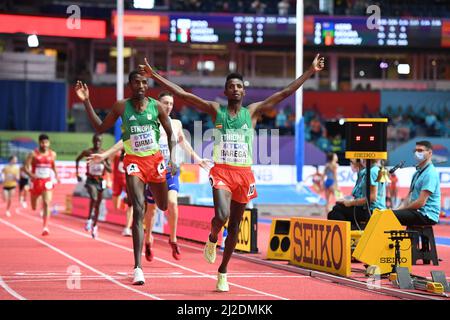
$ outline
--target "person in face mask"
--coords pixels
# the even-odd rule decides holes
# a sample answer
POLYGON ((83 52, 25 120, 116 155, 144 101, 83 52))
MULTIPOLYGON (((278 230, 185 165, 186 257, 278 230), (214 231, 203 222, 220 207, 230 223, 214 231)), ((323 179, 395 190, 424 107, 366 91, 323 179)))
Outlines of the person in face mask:
POLYGON ((431 161, 432 155, 432 144, 428 141, 417 141, 414 156, 417 163, 415 175, 413 175, 408 196, 406 200, 400 207, 393 211, 396 216, 402 225, 435 225, 439 220, 440 206, 441 202, 440 181, 438 172, 431 161))
POLYGON ((377 162, 374 163, 370 172, 371 176, 370 212, 367 208, 366 185, 366 174, 365 161, 358 159, 351 159, 350 164, 352 171, 358 173, 356 182, 352 192, 353 199, 339 199, 334 207, 328 214, 328 220, 334 220, 347 221, 351 222, 351 230, 363 229, 370 218, 370 213, 373 209, 386 209, 385 201, 386 193, 385 183, 377 182, 378 173, 380 169, 377 162))

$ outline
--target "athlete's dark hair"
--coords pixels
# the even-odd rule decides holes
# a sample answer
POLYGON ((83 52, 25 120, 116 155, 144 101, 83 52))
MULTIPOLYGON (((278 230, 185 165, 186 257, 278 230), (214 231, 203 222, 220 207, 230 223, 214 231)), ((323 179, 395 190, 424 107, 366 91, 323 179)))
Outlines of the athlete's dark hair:
POLYGON ((12 155, 8 158, 8 162, 11 162, 13 158, 17 158, 17 156, 16 155, 12 155))
POLYGON ((228 81, 232 79, 238 79, 243 82, 244 82, 243 77, 241 74, 237 73, 230 73, 226 78, 225 86, 226 86, 228 81))
POLYGON ((47 134, 40 134, 38 139, 39 141, 39 142, 43 140, 49 140, 49 138, 47 134))
POLYGON ((130 72, 128 78, 129 84, 133 79, 133 78, 137 76, 138 75, 140 75, 140 72, 136 70, 134 70, 130 72))
POLYGON ((160 92, 158 96, 158 100, 162 98, 163 97, 168 96, 173 97, 173 94, 167 91, 164 91, 160 92))
POLYGON ((102 138, 102 134, 100 133, 95 133, 93 136, 92 142, 93 141, 94 141, 98 138, 102 138))
POLYGON ((332 161, 335 154, 336 153, 330 152, 328 154, 327 152, 326 158, 327 162, 331 162, 332 161))
POLYGON ((430 144, 432 143, 426 140, 422 141, 418 141, 417 140, 416 145, 418 145, 426 147, 427 150, 432 150, 433 148, 432 144, 430 144))

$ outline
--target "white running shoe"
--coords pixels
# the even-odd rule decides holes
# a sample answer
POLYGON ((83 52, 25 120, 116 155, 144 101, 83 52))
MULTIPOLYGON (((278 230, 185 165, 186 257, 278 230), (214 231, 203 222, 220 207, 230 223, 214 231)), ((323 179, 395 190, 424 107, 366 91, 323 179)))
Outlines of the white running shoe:
POLYGON ((92 230, 92 238, 95 239, 98 237, 98 227, 97 225, 93 227, 92 230))
POLYGON ((26 209, 27 207, 27 202, 25 201, 21 201, 21 204, 22 208, 26 209))
POLYGON ((85 229, 87 232, 91 231, 92 227, 92 223, 93 223, 92 219, 88 219, 86 222, 85 229))
POLYGON ((6 213, 6 217, 11 217, 11 214, 9 210, 7 210, 6 213))
POLYGON ((225 273, 218 273, 217 279, 216 290, 220 292, 228 292, 229 290, 229 286, 227 282, 227 274, 225 273))
POLYGON ((216 258, 216 246, 217 242, 215 243, 211 242, 208 236, 208 239, 205 245, 203 253, 205 260, 209 263, 214 263, 216 258))
POLYGON ((134 274, 133 285, 144 285, 145 281, 144 274, 141 268, 138 267, 134 269, 134 274))
POLYGON ((124 228, 122 232, 122 236, 131 237, 132 235, 132 233, 131 228, 124 228))

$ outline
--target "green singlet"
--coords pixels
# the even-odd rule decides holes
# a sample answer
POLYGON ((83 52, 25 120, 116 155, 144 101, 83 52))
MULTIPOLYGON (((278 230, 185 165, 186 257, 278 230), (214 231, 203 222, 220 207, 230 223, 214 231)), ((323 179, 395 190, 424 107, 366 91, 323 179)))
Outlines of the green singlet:
POLYGON ((159 115, 156 101, 150 97, 147 97, 148 101, 146 109, 141 112, 137 112, 133 106, 131 99, 128 99, 125 104, 125 109, 123 115, 121 116, 122 120, 121 131, 122 129, 122 137, 126 154, 142 157, 152 155, 159 151, 159 140, 160 136, 158 115, 159 115))
POLYGON ((221 106, 217 113, 215 124, 214 135, 215 139, 214 143, 213 156, 214 162, 218 164, 225 164, 233 166, 248 167, 252 165, 253 129, 250 113, 246 107, 241 107, 238 113, 234 117, 229 114, 227 106, 221 106))

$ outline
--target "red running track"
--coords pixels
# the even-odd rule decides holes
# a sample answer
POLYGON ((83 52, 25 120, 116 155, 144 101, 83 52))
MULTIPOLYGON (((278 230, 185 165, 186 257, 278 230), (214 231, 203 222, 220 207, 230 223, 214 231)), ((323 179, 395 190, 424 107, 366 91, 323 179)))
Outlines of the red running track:
POLYGON ((221 255, 213 265, 204 262, 202 255, 202 246, 193 242, 179 240, 183 260, 177 261, 172 258, 166 236, 155 235, 155 260, 149 264, 143 256, 143 267, 147 283, 143 286, 133 286, 131 282, 133 262, 131 238, 120 236, 121 227, 99 223, 99 238, 94 240, 83 230, 84 220, 60 214, 53 216, 50 222, 50 235, 46 237, 41 236, 42 223, 38 213, 16 207, 12 211, 12 217, 5 218, 3 203, 0 207, 0 254, 2 263, 0 265, 0 300, 22 299, 39 300, 44 299, 73 300, 111 300, 140 299, 185 300, 313 300, 329 299, 370 300, 397 299, 374 291, 358 289, 239 259, 232 259, 229 266, 229 276, 230 292, 220 293, 215 291, 216 275, 221 255))

